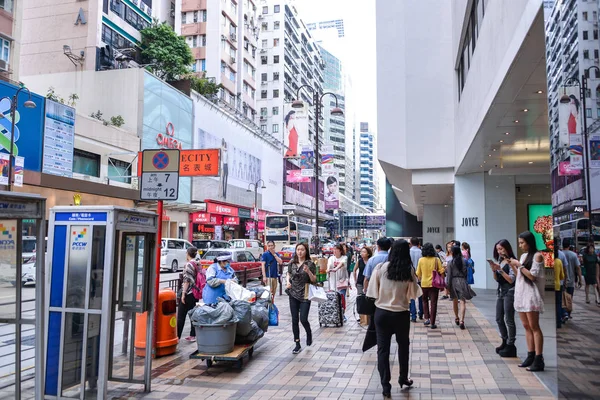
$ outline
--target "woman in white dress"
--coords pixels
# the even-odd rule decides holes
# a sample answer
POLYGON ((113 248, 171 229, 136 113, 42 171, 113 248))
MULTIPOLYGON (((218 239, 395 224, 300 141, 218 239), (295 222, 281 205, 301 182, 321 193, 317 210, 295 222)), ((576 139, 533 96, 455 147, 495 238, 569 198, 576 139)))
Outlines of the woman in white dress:
POLYGON ((542 254, 537 250, 535 237, 529 230, 519 234, 519 246, 524 253, 519 260, 513 259, 508 260, 516 277, 514 304, 515 311, 519 312, 520 318, 525 329, 528 352, 527 358, 518 367, 526 367, 528 371, 543 371, 545 366, 543 356, 543 334, 539 322, 540 313, 544 313, 544 304, 543 297, 545 282, 544 260, 542 254))
MULTIPOLYGON (((347 268, 347 258, 345 255, 344 246, 341 244, 337 244, 334 248, 334 253, 328 260, 327 271, 330 290, 339 292, 342 297, 342 306, 345 315, 346 303, 346 294, 347 290, 350 286, 349 280, 349 276, 347 268)), ((348 321, 344 314, 344 322, 348 321)))

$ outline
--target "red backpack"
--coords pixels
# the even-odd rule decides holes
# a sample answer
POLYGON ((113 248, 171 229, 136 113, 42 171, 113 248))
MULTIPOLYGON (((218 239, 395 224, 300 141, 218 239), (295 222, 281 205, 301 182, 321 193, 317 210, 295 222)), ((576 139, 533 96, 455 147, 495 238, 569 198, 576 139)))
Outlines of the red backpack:
POLYGON ((194 266, 196 273, 194 285, 192 287, 192 293, 195 299, 198 300, 202 299, 202 293, 207 280, 206 279, 206 275, 204 270, 202 266, 198 262, 194 261, 189 262, 194 266))

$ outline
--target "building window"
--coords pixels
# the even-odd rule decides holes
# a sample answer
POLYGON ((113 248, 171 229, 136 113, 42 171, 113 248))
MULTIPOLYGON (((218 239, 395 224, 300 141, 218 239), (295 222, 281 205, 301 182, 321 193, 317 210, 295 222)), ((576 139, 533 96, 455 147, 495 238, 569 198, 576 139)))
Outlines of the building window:
POLYGON ((261 114, 261 116, 265 116, 266 118, 267 114, 267 109, 266 107, 262 107, 260 112, 261 114))
POLYGON ((588 19, 588 13, 586 12, 582 12, 582 17, 584 21, 587 21, 588 19))
POLYGON ((10 56, 11 42, 5 39, 1 38, 0 37, 1 47, 0 59, 6 62, 6 63, 10 63, 10 56))
POLYGON ((136 46, 132 42, 126 39, 121 35, 113 30, 109 27, 103 23, 102 28, 102 41, 106 44, 110 45, 116 49, 129 48, 133 48, 136 46))
POLYGON ((279 30, 280 28, 280 23, 279 21, 275 21, 274 24, 274 28, 275 30, 279 30))
POLYGON ((0 9, 2 9, 9 13, 12 13, 14 0, 0 0, 0 9))
POLYGON ((266 73, 262 73, 261 76, 261 82, 267 82, 268 78, 268 74, 266 73))
POLYGON ((192 47, 195 48, 197 47, 197 36, 194 35, 192 38, 192 47))
POLYGON ((273 98, 279 98, 279 91, 280 90, 277 89, 273 90, 273 98))
POLYGON ((200 61, 201 67, 201 71, 206 71, 206 61, 207 60, 203 59, 201 60, 200 61))
POLYGON ((598 40, 598 30, 593 30, 593 38, 594 40, 598 40))
POLYGON ((279 125, 277 124, 273 124, 272 127, 272 133, 278 133, 279 131, 279 125))
POLYGON ((267 39, 263 39, 262 42, 262 48, 265 49, 266 49, 268 45, 268 41, 267 39))
POLYGON ((236 78, 236 73, 232 70, 230 68, 229 73, 229 79, 233 82, 235 82, 236 78))
POLYGON ((262 10, 262 14, 268 14, 268 6, 263 6, 262 10))
POLYGON ((279 107, 273 107, 272 110, 272 114, 274 115, 278 115, 279 113, 279 107))
POLYGON ((583 53, 583 58, 585 59, 589 59, 589 50, 584 50, 583 53))
POLYGON ((266 65, 267 63, 267 56, 261 56, 261 63, 262 65, 266 65))
POLYGON ((588 118, 592 118, 592 109, 590 108, 586 108, 586 117, 588 118))
POLYGON ((120 160, 109 158, 108 171, 108 179, 114 181, 130 184, 131 182, 132 169, 131 164, 120 160))
POLYGON ((475 50, 478 36, 485 13, 485 2, 490 0, 474 0, 469 15, 469 19, 467 23, 467 27, 461 47, 461 55, 457 72, 459 100, 466 81, 466 77, 471 63, 474 50, 475 50))
POLYGON ((279 79, 279 72, 274 72, 273 75, 273 79, 274 81, 278 81, 279 79))
POLYGON ((73 172, 89 176, 100 177, 100 155, 77 149, 74 149, 73 158, 73 172))
POLYGON ((267 132, 267 126, 268 125, 264 124, 260 126, 261 131, 263 132, 267 132))
POLYGON ((597 117, 600 118, 600 108, 598 108, 597 111, 597 117))
POLYGON ((274 38, 273 41, 273 47, 278 47, 279 45, 279 38, 274 38))
POLYGON ((198 11, 194 11, 193 14, 193 22, 196 23, 198 22, 198 11))
POLYGON ((276 64, 280 63, 279 62, 279 55, 275 55, 273 58, 273 62, 276 64))
POLYGON ((261 90, 261 99, 267 99, 267 90, 261 90))
POLYGON ((186 17, 187 13, 186 12, 182 12, 181 15, 181 22, 182 24, 186 24, 186 17))
POLYGON ((588 31, 583 31, 583 38, 584 40, 588 40, 588 31))
POLYGON ((261 25, 261 29, 264 31, 268 30, 268 24, 267 22, 263 22, 261 25))

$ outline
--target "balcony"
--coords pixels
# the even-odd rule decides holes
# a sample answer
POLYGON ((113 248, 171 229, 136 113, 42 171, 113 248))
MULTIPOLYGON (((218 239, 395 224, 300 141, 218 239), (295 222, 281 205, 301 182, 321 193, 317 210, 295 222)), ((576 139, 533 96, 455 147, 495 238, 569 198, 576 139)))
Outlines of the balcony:
POLYGON ((192 55, 195 60, 206 59, 206 47, 197 47, 195 48, 191 48, 192 55))
POLYGON ((230 80, 228 76, 222 73, 221 74, 221 84, 226 90, 235 95, 236 92, 235 83, 230 80))
POLYGON ((221 57, 222 62, 226 63, 234 72, 238 72, 237 66, 239 61, 236 57, 228 55, 229 54, 223 53, 222 52, 221 57))
POLYGON ((182 0, 182 4, 181 11, 184 12, 202 10, 206 10, 207 8, 207 0, 182 0))
POLYGON ((207 34, 206 33, 206 22, 200 22, 196 23, 184 24, 182 26, 182 36, 203 35, 207 34))

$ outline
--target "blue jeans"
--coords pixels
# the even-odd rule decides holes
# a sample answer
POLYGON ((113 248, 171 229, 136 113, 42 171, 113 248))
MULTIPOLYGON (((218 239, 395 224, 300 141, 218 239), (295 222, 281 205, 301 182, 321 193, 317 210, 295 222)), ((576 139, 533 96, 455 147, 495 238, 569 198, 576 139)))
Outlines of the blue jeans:
MULTIPOLYGON (((411 319, 415 321, 417 317, 417 313, 415 300, 411 299, 410 304, 410 309, 411 319)), ((418 299, 419 306, 418 307, 419 311, 418 312, 419 318, 423 317, 423 304, 422 297, 421 295, 418 299)))

